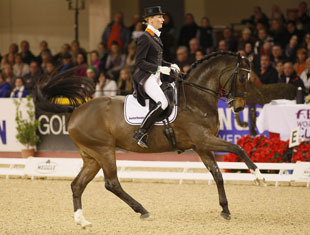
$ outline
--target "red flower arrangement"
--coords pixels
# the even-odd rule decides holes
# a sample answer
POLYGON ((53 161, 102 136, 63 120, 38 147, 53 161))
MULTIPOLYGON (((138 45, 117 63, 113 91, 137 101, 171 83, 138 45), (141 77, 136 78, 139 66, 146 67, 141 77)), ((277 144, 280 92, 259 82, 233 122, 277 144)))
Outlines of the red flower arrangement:
POLYGON ((294 154, 291 160, 291 162, 304 161, 310 161, 310 141, 307 141, 303 142, 298 146, 295 149, 294 154))
MULTIPOLYGON (((252 136, 245 136, 237 140, 237 144, 244 149, 253 162, 289 162, 291 155, 291 149, 288 148, 288 141, 281 141, 279 137, 268 138, 264 136, 250 137, 252 136)), ((224 161, 239 162, 242 160, 239 157, 231 153, 230 153, 224 157, 224 161)), ((309 150, 310 148, 310 142, 309 144, 309 150)), ((308 156, 310 157, 310 153, 308 156)))

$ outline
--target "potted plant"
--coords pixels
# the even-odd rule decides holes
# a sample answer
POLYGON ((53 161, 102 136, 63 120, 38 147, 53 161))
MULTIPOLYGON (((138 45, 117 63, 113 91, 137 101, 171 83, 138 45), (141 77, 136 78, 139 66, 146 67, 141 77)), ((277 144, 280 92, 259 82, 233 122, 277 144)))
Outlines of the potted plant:
POLYGON ((18 141, 26 147, 26 149, 23 149, 21 153, 23 158, 29 157, 30 156, 34 156, 36 143, 37 144, 38 143, 40 139, 38 135, 37 134, 37 130, 39 126, 39 121, 35 119, 35 115, 34 106, 32 100, 28 95, 26 98, 26 112, 28 116, 27 118, 23 118, 23 114, 21 110, 21 106, 24 102, 22 98, 17 99, 13 99, 16 106, 16 118, 15 118, 17 126, 16 125, 17 133, 16 137, 18 141))

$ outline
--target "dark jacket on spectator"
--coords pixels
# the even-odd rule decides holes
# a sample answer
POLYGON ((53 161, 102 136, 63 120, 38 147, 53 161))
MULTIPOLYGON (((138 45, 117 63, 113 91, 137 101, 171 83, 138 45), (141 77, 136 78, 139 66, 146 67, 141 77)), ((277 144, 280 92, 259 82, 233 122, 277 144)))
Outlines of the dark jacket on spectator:
POLYGON ((206 50, 208 48, 212 48, 213 46, 213 27, 211 26, 207 26, 209 27, 199 27, 196 36, 199 41, 200 44, 202 48, 206 50))
POLYGON ((29 65, 31 61, 36 60, 36 58, 32 53, 32 52, 28 50, 26 53, 21 53, 22 57, 22 60, 23 62, 28 64, 29 65))
POLYGON ((10 95, 11 88, 9 83, 8 82, 4 82, 1 86, 0 84, 0 97, 4 98, 5 97, 9 97, 10 95))
POLYGON ((197 34, 198 27, 196 23, 191 24, 193 25, 184 25, 181 29, 179 38, 178 43, 179 47, 181 45, 189 47, 189 42, 191 39, 196 37, 196 32, 197 34))
MULTIPOLYGON (((126 49, 130 41, 130 32, 128 28, 123 25, 121 26, 120 35, 120 39, 123 43, 123 49, 126 49)), ((112 26, 114 23, 115 22, 111 22, 106 28, 102 36, 102 41, 107 47, 109 37, 112 27, 112 26)))
MULTIPOLYGON (((297 87, 302 87, 304 91, 304 89, 305 89, 303 81, 302 81, 296 73, 295 71, 289 78, 289 79, 288 83, 293 85, 297 87)), ((280 78, 280 82, 287 83, 287 81, 285 80, 287 80, 285 75, 282 75, 280 78)))
POLYGON ((260 80, 263 84, 267 84, 276 83, 278 82, 278 74, 277 70, 270 65, 267 69, 262 75, 262 72, 260 68, 257 72, 257 74, 260 80))

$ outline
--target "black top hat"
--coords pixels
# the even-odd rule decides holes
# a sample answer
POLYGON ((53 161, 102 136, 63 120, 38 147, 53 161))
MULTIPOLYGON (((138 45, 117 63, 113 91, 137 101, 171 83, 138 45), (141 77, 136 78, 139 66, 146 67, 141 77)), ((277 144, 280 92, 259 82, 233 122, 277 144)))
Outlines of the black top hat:
POLYGON ((152 7, 149 7, 144 9, 144 14, 143 18, 144 18, 157 15, 164 15, 166 14, 162 12, 161 7, 162 6, 156 6, 152 7))

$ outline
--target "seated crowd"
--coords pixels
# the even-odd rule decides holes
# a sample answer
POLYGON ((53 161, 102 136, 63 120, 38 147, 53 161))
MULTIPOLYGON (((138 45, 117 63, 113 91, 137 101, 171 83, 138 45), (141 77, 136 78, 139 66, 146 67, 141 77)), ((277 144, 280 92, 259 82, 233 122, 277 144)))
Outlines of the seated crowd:
MULTIPOLYGON (((310 16, 307 2, 300 2, 297 11, 287 11, 286 17, 281 11, 280 6, 273 5, 271 17, 267 17, 259 6, 254 7, 253 15, 241 21, 243 28, 240 35, 230 27, 226 27, 220 35, 215 33, 208 17, 203 17, 199 26, 195 21, 194 16, 190 13, 186 14, 184 23, 177 38, 173 20, 170 14, 164 15, 164 23, 161 35, 164 47, 164 59, 177 64, 183 72, 187 72, 192 64, 212 52, 220 50, 228 50, 240 53, 251 61, 254 73, 251 77, 251 81, 260 84, 268 84, 282 82, 302 87, 307 95, 310 90, 310 16)), ((49 48, 47 41, 42 41, 39 46, 41 52, 36 56, 31 52, 29 43, 25 40, 21 41, 19 46, 15 43, 11 44, 7 53, 0 57, 1 66, 0 77, 0 97, 24 97, 31 94, 37 79, 44 73, 49 76, 56 72, 61 72, 75 67, 74 75, 87 77, 94 80, 96 87, 94 97, 104 96, 127 95, 133 92, 132 82, 135 66, 136 39, 142 34, 145 27, 139 20, 139 16, 134 14, 132 26, 127 27, 123 24, 123 13, 116 13, 112 21, 107 26, 102 35, 102 40, 98 45, 97 49, 89 52, 81 47, 78 41, 63 44, 59 52, 54 55, 49 48)))

